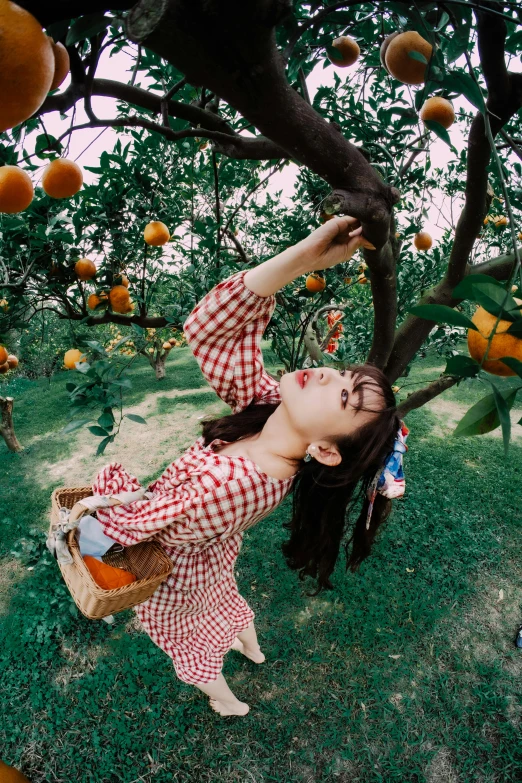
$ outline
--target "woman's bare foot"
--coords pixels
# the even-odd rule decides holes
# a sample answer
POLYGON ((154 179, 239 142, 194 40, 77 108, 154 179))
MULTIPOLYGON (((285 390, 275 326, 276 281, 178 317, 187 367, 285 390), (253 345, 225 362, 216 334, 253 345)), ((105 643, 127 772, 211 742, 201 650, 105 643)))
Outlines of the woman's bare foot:
POLYGON ((210 698, 209 701, 211 708, 222 716, 245 716, 249 711, 249 705, 238 700, 234 703, 226 703, 210 698))
POLYGON ((236 637, 233 644, 231 648, 240 652, 255 663, 259 664, 265 662, 265 657, 259 647, 257 651, 253 652, 248 648, 247 649, 238 637, 236 637))

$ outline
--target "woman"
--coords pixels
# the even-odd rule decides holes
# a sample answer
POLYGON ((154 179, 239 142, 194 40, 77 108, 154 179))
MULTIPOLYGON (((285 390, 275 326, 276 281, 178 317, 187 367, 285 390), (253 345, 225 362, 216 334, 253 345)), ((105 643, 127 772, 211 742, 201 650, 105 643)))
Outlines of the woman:
MULTIPOLYGON (((105 535, 125 546, 156 536, 174 562, 173 572, 150 599, 134 608, 146 632, 172 659, 178 677, 209 695, 212 708, 222 715, 245 715, 250 708, 233 694, 221 672, 224 654, 235 648, 257 664, 265 661, 256 637, 252 611, 238 591, 233 571, 245 530, 272 512, 293 489, 293 518, 286 524, 291 536, 282 549, 290 567, 318 579, 319 589, 331 586, 329 579, 337 558, 346 521, 347 508, 361 479, 363 492, 393 449, 399 426, 392 389, 381 371, 368 364, 346 370, 318 368, 284 374, 279 383, 265 372, 259 343, 275 307, 275 292, 301 275, 347 261, 360 246, 372 248, 353 217, 337 217, 327 222, 302 241, 253 269, 240 271, 214 287, 194 309, 183 326, 186 337, 204 375, 219 396, 231 406, 234 414, 203 423, 203 435, 146 490, 116 462, 102 468, 93 485, 94 496, 139 491, 135 501, 100 509, 97 514, 105 535)), ((390 501, 380 494, 376 498, 369 529, 366 524, 372 505, 367 498, 354 528, 352 552, 348 563, 353 571, 368 554, 377 528, 389 512, 390 501)))

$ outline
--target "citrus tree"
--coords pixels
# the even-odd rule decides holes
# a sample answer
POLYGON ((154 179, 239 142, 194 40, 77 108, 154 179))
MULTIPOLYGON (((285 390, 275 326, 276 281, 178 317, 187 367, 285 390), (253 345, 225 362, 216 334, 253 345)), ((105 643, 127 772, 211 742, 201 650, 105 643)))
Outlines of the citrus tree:
MULTIPOLYGON (((487 386, 489 393, 462 420, 459 434, 478 434, 502 425, 505 445, 510 442, 510 409, 522 384, 507 389, 495 385, 495 375, 522 377, 522 316, 517 221, 522 207, 520 109, 522 105, 522 74, 510 70, 509 61, 522 51, 522 11, 516 2, 340 2, 142 0, 137 3, 50 0, 44 8, 33 0, 0 0, 0 14, 29 40, 42 65, 26 64, 23 100, 11 89, 0 124, 5 183, 16 173, 20 202, 5 211, 2 242, 17 242, 17 221, 27 213, 38 224, 42 243, 55 233, 60 249, 43 249, 43 260, 19 247, 10 248, 19 262, 5 266, 5 286, 0 291, 23 309, 26 305, 33 270, 40 264, 51 275, 53 259, 65 316, 91 327, 102 320, 142 329, 174 327, 181 333, 184 317, 203 292, 235 270, 296 242, 318 224, 337 214, 353 214, 376 250, 364 250, 363 259, 310 276, 277 294, 279 306, 268 331, 287 371, 301 365, 366 360, 380 367, 394 384, 429 343, 448 353, 447 367, 437 380, 399 402, 402 417, 467 377, 487 386), (128 267, 145 220, 165 223, 168 232, 186 222, 191 262, 172 271, 164 258, 155 269, 162 281, 179 287, 171 310, 152 315, 146 298, 153 265, 149 265, 149 245, 140 250, 143 257, 128 267), (132 166, 132 152, 120 143, 111 153, 103 153, 98 171, 100 187, 52 190, 77 173, 64 156, 63 144, 80 127, 111 127, 131 136, 143 155, 150 148, 149 167, 132 166), (293 210, 283 209, 267 196, 264 206, 248 201, 252 216, 238 238, 233 222, 245 213, 248 196, 262 183, 261 172, 283 167, 289 160, 300 165, 293 210), (100 283, 93 313, 81 307, 85 292, 67 303, 67 286, 95 279, 88 267, 76 270, 81 236, 90 237, 107 259, 95 268, 100 283), (35 161, 24 160, 24 134, 37 132, 36 154, 50 157, 55 169, 43 196, 35 201, 26 178, 35 161), (423 226, 433 189, 443 193, 444 203, 452 202, 450 224, 436 245, 423 226), (102 51, 129 51, 135 66, 128 84, 96 75, 102 51), (71 126, 60 139, 50 138, 43 130, 45 115, 61 111, 62 116, 81 102, 89 122, 71 126), (307 79, 315 67, 334 70, 334 86, 321 86, 310 100, 307 79), (454 157, 444 169, 434 168, 429 149, 439 139, 448 145, 454 157), (118 101, 114 118, 100 118, 92 111, 92 96, 112 97, 118 101), (225 195, 244 189, 245 199, 225 208, 225 195), (75 237, 60 215, 66 197, 75 237), (452 350, 467 330, 469 354, 452 350), (452 140, 459 129, 468 144, 459 153, 452 140), (154 89, 135 86, 138 73, 153 81, 154 89), (200 202, 194 191, 194 165, 201 175, 200 202), (122 274, 133 287, 135 308, 126 293, 122 274), (60 90, 61 79, 70 67, 71 86, 60 90)), ((74 347, 93 351, 85 394, 117 379, 101 345, 92 339, 74 347)), ((112 393, 107 394, 98 434, 106 445, 113 438, 112 393)), ((0 40, 2 75, 12 69, 13 52, 19 56, 16 34, 0 40)))

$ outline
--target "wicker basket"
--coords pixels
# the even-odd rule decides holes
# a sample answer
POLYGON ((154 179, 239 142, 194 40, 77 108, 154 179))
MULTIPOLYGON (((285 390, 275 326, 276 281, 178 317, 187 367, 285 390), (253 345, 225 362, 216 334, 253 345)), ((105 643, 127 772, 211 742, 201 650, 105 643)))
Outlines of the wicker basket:
MULTIPOLYGON (((100 619, 132 607, 147 600, 172 571, 173 565, 172 561, 158 542, 148 541, 126 547, 123 552, 109 552, 102 556, 103 562, 115 567, 122 568, 136 575, 136 581, 128 585, 109 590, 104 589, 95 582, 80 553, 77 537, 77 530, 70 530, 67 534, 67 543, 74 562, 68 566, 58 563, 64 579, 79 610, 90 619, 100 619)), ((59 509, 63 507, 70 509, 83 498, 92 495, 92 488, 88 486, 76 488, 58 488, 52 494, 51 524, 49 532, 52 533, 59 520, 59 509)))

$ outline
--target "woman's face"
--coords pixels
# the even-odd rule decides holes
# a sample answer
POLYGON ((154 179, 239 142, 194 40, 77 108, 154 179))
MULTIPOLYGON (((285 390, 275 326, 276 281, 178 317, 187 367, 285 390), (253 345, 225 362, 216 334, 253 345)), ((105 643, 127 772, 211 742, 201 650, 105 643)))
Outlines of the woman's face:
POLYGON ((289 422, 299 435, 309 442, 349 435, 375 417, 375 413, 355 409, 359 405, 377 412, 386 406, 379 385, 370 377, 356 374, 348 369, 338 370, 333 368, 323 367, 296 371, 291 373, 285 373, 280 379, 280 391, 282 403, 285 407, 289 422))

